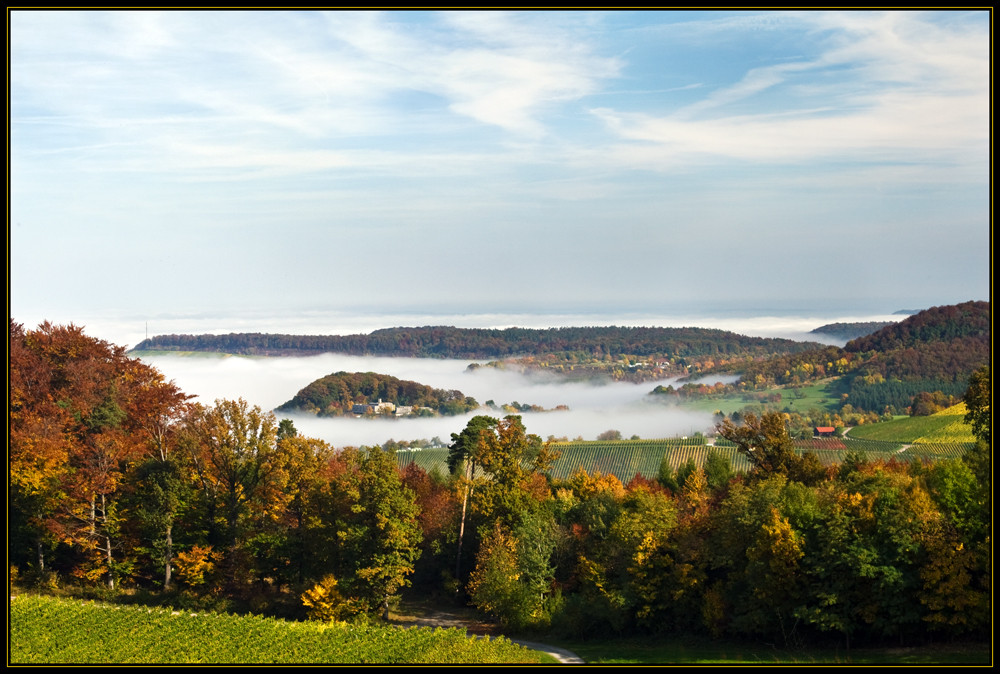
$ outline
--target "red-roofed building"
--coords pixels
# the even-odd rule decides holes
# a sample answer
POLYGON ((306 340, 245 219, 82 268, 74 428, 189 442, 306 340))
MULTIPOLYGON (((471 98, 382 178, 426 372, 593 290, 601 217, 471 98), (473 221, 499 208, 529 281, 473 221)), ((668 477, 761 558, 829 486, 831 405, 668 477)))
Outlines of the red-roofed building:
POLYGON ((815 427, 814 431, 816 436, 821 437, 832 437, 835 433, 835 427, 829 426, 825 426, 823 427, 815 427))

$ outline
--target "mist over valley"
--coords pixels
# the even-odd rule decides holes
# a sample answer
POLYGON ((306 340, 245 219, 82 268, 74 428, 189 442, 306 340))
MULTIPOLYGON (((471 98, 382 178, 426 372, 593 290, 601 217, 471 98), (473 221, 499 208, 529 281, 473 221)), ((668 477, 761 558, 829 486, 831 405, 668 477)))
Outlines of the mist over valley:
MULTIPOLYGON (((269 411, 288 401, 312 381, 336 372, 375 372, 445 390, 457 390, 481 403, 537 405, 549 410, 564 404, 569 411, 522 412, 527 431, 543 436, 592 439, 608 429, 619 430, 624 437, 660 438, 708 431, 714 426, 711 413, 683 409, 648 398, 655 386, 677 384, 679 376, 639 383, 570 381, 541 372, 530 373, 486 367, 468 369, 469 364, 486 362, 455 359, 353 356, 332 353, 302 357, 247 357, 216 354, 144 354, 140 356, 204 405, 221 398, 242 398, 269 411)), ((749 336, 774 337, 842 345, 845 341, 809 332, 817 327, 835 321, 894 320, 886 315, 807 316, 785 315, 710 317, 631 316, 626 320, 609 315, 543 315, 529 314, 439 315, 312 315, 295 320, 246 316, 160 318, 154 322, 155 334, 176 333, 226 334, 239 331, 267 333, 334 334, 361 333, 392 325, 452 325, 464 327, 569 327, 573 325, 693 326, 718 328, 749 336)), ((446 442, 476 414, 504 415, 502 411, 485 408, 460 416, 391 419, 319 418, 312 415, 280 413, 279 418, 291 418, 302 435, 324 439, 336 447, 381 444, 388 440, 441 439, 446 442)), ((134 332, 135 323, 108 324, 111 331, 130 335, 127 343, 136 344, 143 336, 134 332)), ((733 375, 711 375, 693 380, 700 383, 733 382, 733 375)))
MULTIPOLYGON (((318 356, 259 358, 207 355, 145 355, 141 357, 199 402, 208 405, 221 398, 242 398, 269 411, 287 401, 311 381, 334 372, 377 372, 447 390, 458 390, 482 404, 491 399, 498 406, 514 402, 551 408, 566 404, 570 411, 526 412, 522 414, 528 431, 543 436, 594 439, 598 433, 611 429, 620 430, 624 437, 636 436, 652 438, 707 431, 713 423, 710 414, 677 409, 647 400, 647 394, 657 385, 677 382, 677 377, 639 384, 623 382, 593 383, 569 382, 553 377, 492 368, 466 369, 470 361, 417 358, 362 357, 328 354, 318 356)), ((282 413, 278 417, 292 419, 301 434, 325 440, 336 447, 381 444, 390 439, 405 440, 440 438, 447 442, 452 432, 460 432, 475 413, 502 417, 503 412, 483 408, 475 412, 460 416, 398 419, 318 418, 312 415, 282 413)), ((732 377, 718 376, 707 381, 730 381, 732 377)))

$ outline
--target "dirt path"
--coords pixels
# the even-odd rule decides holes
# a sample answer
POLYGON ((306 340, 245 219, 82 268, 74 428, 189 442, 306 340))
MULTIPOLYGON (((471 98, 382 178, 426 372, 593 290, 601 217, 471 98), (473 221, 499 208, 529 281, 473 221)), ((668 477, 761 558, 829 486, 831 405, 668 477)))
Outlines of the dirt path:
POLYGON ((466 610, 447 610, 427 608, 401 607, 400 612, 391 615, 391 622, 404 626, 418 626, 452 628, 463 628, 470 636, 489 637, 504 636, 514 643, 522 645, 530 649, 547 653, 560 662, 566 664, 584 664, 584 660, 570 651, 550 645, 510 637, 502 634, 499 627, 496 623, 484 620, 466 610))

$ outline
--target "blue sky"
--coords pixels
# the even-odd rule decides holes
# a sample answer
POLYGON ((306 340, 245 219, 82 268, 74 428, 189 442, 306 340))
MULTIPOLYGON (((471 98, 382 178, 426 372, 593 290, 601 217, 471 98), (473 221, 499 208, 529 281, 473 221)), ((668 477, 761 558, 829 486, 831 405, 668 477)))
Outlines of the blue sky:
POLYGON ((883 312, 990 298, 990 12, 359 12, 10 12, 10 312, 15 319, 76 321, 99 312, 132 316, 317 311, 634 312, 742 307, 748 310, 825 306, 883 312))

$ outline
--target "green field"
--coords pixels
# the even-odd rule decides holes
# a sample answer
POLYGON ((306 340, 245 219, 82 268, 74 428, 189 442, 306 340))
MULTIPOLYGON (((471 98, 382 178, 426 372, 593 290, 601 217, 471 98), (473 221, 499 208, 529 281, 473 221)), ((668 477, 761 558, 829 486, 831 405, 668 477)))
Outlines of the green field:
POLYGON ((959 643, 907 648, 811 648, 785 649, 769 643, 755 643, 687 637, 681 638, 667 635, 659 638, 595 639, 554 642, 573 651, 589 664, 598 665, 724 665, 750 664, 821 665, 857 665, 866 664, 891 666, 918 665, 990 665, 992 659, 990 644, 969 644, 959 643))
POLYGON ((345 664, 421 664, 425 663, 462 664, 539 663, 542 655, 510 642, 507 638, 479 639, 467 637, 464 629, 406 628, 339 623, 293 622, 255 616, 181 612, 137 606, 117 606, 50 597, 20 596, 10 599, 9 630, 9 664, 126 664, 182 664, 345 664))
POLYGON ((753 393, 698 397, 683 399, 680 404, 681 408, 710 412, 719 410, 726 414, 741 410, 748 405, 756 402, 782 410, 788 407, 790 411, 805 413, 814 408, 832 412, 839 410, 842 404, 839 396, 846 391, 843 378, 824 380, 810 385, 793 388, 776 388, 768 391, 753 393), (764 397, 770 393, 781 393, 782 399, 777 403, 765 403, 756 396, 764 397))
POLYGON ((929 416, 898 418, 888 422, 854 427, 849 431, 848 436, 855 439, 892 441, 905 443, 962 444, 975 442, 970 425, 964 423, 963 418, 966 412, 966 406, 963 403, 929 416))
MULTIPOLYGON (((589 473, 614 474, 623 484, 627 484, 638 474, 648 479, 656 479, 662 460, 666 458, 671 468, 676 470, 690 459, 701 467, 712 447, 704 444, 702 439, 667 438, 652 440, 584 441, 551 444, 560 454, 550 472, 555 479, 566 480, 580 468, 589 473)), ((800 452, 813 451, 825 466, 842 463, 849 452, 862 453, 870 460, 894 458, 907 461, 917 458, 931 460, 960 457, 973 444, 962 442, 946 442, 911 444, 902 441, 873 438, 854 438, 852 433, 849 437, 794 440, 795 447, 800 452)), ((443 475, 447 473, 447 449, 437 448, 397 452, 397 461, 401 469, 412 462, 429 472, 436 470, 443 475)), ((715 438, 715 449, 729 459, 733 471, 746 472, 750 470, 749 462, 725 439, 715 438)), ((864 428, 888 425, 896 422, 887 422, 864 428)))

